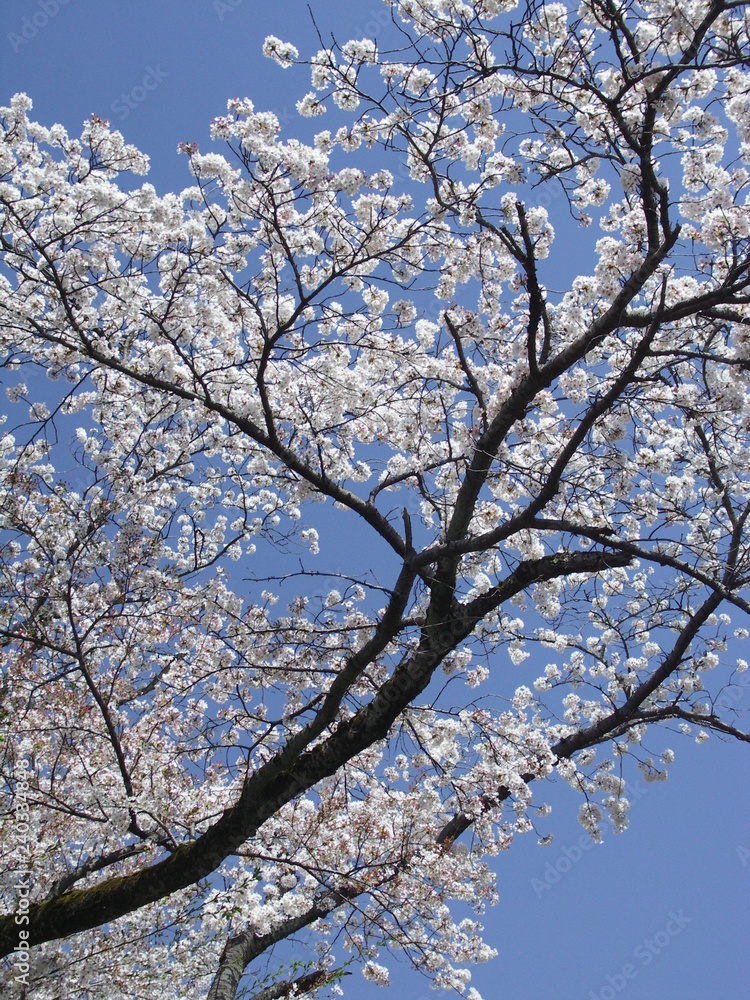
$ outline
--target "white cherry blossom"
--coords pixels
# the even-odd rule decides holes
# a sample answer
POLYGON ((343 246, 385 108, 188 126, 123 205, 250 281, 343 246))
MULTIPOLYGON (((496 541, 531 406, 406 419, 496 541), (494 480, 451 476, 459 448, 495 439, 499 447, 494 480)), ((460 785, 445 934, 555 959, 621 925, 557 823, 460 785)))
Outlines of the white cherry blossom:
MULTIPOLYGON (((585 830, 595 839, 627 827, 629 781, 663 781, 679 753, 663 745, 665 724, 701 743, 715 733, 747 740, 729 696, 746 666, 750 498, 750 262, 748 22, 744 4, 648 0, 643 4, 516 4, 510 0, 392 0, 399 47, 361 38, 318 50, 309 60, 313 88, 296 105, 302 118, 326 114, 330 128, 297 140, 248 98, 232 98, 211 125, 211 150, 181 142, 188 187, 163 197, 143 179, 149 159, 95 115, 78 137, 34 123, 26 94, 0 109, 0 369, 7 402, 0 439, 1 837, 8 843, 28 767, 30 995, 102 997, 263 994, 261 962, 279 942, 306 932, 307 965, 280 972, 273 996, 337 986, 349 958, 375 983, 387 983, 389 956, 403 953, 438 985, 478 1000, 468 966, 494 957, 477 918, 457 915, 456 901, 481 912, 498 901, 496 857, 524 832, 550 843, 543 782, 557 775, 569 786, 585 830)), ((2 953, 13 955, 21 895, 11 852, 0 861, 2 953)), ((285 69, 303 60, 295 47, 269 35, 262 52, 285 69)))

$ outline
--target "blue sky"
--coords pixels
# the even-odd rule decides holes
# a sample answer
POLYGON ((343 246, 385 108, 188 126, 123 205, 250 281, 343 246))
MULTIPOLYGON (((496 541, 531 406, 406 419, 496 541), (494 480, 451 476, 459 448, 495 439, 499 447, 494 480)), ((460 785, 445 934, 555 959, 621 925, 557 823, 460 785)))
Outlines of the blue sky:
MULTIPOLYGON (((486 939, 500 952, 493 964, 475 969, 473 982, 488 1000, 503 996, 512 1000, 614 1000, 690 1000, 709 997, 750 995, 750 953, 746 938, 750 876, 750 811, 747 794, 747 747, 721 743, 714 737, 701 748, 682 736, 671 743, 678 757, 665 784, 647 785, 641 779, 631 791, 631 827, 624 835, 607 834, 603 845, 586 844, 576 818, 579 802, 567 789, 551 789, 546 797, 555 807, 548 827, 557 835, 550 848, 539 848, 533 834, 519 840, 498 861, 500 904, 486 916, 486 939)), ((297 45, 303 55, 319 47, 306 2, 295 0, 125 0, 4 0, 0 13, 0 104, 18 90, 33 97, 35 118, 47 125, 60 121, 75 135, 92 111, 107 119, 152 158, 151 181, 161 193, 190 185, 186 159, 175 154, 178 141, 196 141, 207 151, 209 119, 224 112, 228 96, 251 97, 257 107, 276 111, 288 135, 309 125, 296 123, 295 101, 310 87, 306 70, 284 72, 259 54, 264 37, 271 32, 297 45)), ((311 0, 316 20, 325 37, 333 30, 340 41, 380 31, 388 14, 379 0, 311 0)), ((357 972, 345 981, 345 995, 353 1000, 397 995, 412 1000, 434 996, 425 980, 404 967, 395 970, 394 987, 385 992, 364 982, 357 972)), ((742 695, 750 708, 750 685, 742 695)))

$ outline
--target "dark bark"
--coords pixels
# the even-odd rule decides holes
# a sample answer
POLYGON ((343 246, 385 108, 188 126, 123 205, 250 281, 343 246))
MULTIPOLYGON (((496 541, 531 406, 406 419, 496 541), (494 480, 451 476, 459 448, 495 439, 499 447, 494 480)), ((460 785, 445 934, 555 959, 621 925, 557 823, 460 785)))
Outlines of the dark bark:
MULTIPOLYGON (((631 558, 618 553, 578 552, 555 555, 523 563, 507 580, 467 608, 454 603, 450 617, 440 617, 429 611, 418 650, 399 665, 369 704, 339 726, 325 740, 308 751, 303 748, 327 726, 333 703, 326 703, 314 722, 273 759, 247 779, 237 803, 194 842, 180 846, 168 857, 147 868, 30 906, 28 943, 32 946, 99 926, 198 882, 212 873, 286 803, 330 775, 362 750, 385 738, 400 712, 425 689, 444 656, 470 635, 479 621, 489 612, 534 583, 579 572, 596 572, 612 566, 626 565, 631 558)), ((13 915, 0 920, 0 955, 10 954, 19 942, 13 915)), ((373 643, 382 647, 399 630, 396 620, 373 643)), ((398 603, 403 609, 407 595, 401 594, 398 603)), ((361 650, 344 670, 349 671, 361 650)))

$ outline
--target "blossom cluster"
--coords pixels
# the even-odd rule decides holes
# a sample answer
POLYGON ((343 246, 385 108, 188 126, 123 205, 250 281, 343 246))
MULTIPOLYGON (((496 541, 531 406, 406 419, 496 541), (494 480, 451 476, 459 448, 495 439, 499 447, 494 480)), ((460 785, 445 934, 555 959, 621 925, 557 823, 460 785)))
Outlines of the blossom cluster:
MULTIPOLYGON (((30 900, 108 885, 219 836, 237 815, 253 817, 210 874, 131 911, 101 927, 33 950, 31 976, 40 998, 66 989, 86 996, 183 995, 187 981, 205 992, 234 935, 274 944, 306 927, 317 969, 355 955, 369 981, 386 984, 388 952, 403 952, 438 985, 478 1000, 467 966, 493 957, 477 919, 457 916, 453 901, 482 909, 499 898, 489 860, 545 820, 544 779, 559 776, 578 797, 580 823, 597 840, 606 814, 617 832, 627 827, 629 776, 663 780, 675 754, 650 735, 659 722, 676 725, 702 743, 712 731, 738 735, 732 711, 720 718, 719 694, 738 687, 750 565, 750 300, 748 296, 750 112, 747 23, 731 5, 650 0, 637 6, 538 4, 522 15, 510 0, 393 0, 401 49, 359 38, 319 50, 309 61, 312 88, 297 110, 331 125, 306 142, 283 135, 277 115, 234 97, 210 127, 220 152, 181 142, 189 187, 163 196, 144 181, 149 159, 95 115, 78 138, 33 122, 26 94, 0 109, 0 366, 8 403, 0 438, 0 646, 3 680, 0 763, 9 821, 17 759, 34 758, 30 900), (571 232, 582 240, 581 270, 567 281, 571 232)), ((295 46, 269 35, 262 52, 285 69, 301 61, 295 46)), ((11 911, 15 894, 12 861, 1 861, 0 885, 11 911)))

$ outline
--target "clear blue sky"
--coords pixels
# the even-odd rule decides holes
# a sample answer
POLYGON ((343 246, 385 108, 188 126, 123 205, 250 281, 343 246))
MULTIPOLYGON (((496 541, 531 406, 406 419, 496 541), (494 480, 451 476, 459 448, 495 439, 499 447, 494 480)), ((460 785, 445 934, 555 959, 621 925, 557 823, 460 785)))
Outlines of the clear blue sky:
MULTIPOLYGON (((547 798, 555 807, 548 826, 557 836, 550 848, 539 848, 533 834, 519 840, 497 862, 501 903, 486 916, 486 938, 500 953, 492 964, 475 969, 473 982, 487 1000, 614 1000, 701 1000, 715 997, 750 998, 750 950, 747 939, 750 874, 750 810, 747 793, 749 747, 711 741, 700 748, 684 737, 671 742, 677 756, 666 784, 634 786, 630 829, 623 835, 607 834, 604 844, 581 850, 582 830, 576 820, 579 801, 567 790, 551 789, 547 798)), ((289 135, 296 131, 294 103, 310 86, 306 70, 285 72, 259 54, 264 37, 270 32, 296 44, 303 55, 319 47, 306 4, 300 0, 89 0, 4 0, 0 9, 0 103, 6 104, 14 91, 25 91, 33 98, 35 118, 48 125, 59 120, 75 135, 92 111, 107 119, 152 158, 151 181, 161 193, 190 185, 186 159, 175 152, 178 141, 197 141, 208 151, 208 121, 225 110, 227 97, 248 95, 258 107, 276 111, 289 135)), ((325 36, 333 29, 340 41, 378 30, 387 13, 380 0, 311 0, 316 19, 325 36)), ((434 997, 426 981, 403 966, 394 976, 394 986, 386 993, 364 982, 357 971, 344 982, 348 1000, 434 997)), ((750 685, 744 695, 750 709, 750 685)))

